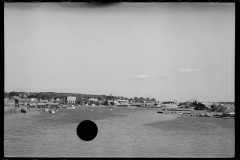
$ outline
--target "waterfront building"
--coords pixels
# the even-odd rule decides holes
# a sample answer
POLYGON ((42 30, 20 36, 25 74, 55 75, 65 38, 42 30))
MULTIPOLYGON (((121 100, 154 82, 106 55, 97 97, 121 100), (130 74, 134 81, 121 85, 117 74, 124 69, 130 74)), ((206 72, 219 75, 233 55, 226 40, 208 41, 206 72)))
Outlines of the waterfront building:
POLYGON ((5 98, 4 101, 4 105, 6 106, 10 106, 10 105, 14 106, 15 104, 15 100, 12 98, 5 98))
POLYGON ((49 102, 45 104, 48 106, 46 107, 51 108, 58 108, 58 103, 55 103, 49 102))
POLYGON ((118 99, 119 100, 115 101, 115 105, 118 106, 130 106, 130 103, 129 105, 128 100, 118 99))
POLYGON ((38 99, 36 98, 30 98, 30 102, 33 103, 37 103, 38 101, 38 99))
POLYGON ((162 104, 160 106, 164 108, 177 108, 177 106, 175 102, 176 101, 164 101, 166 102, 162 102, 162 104))
POLYGON ((65 97, 67 98, 65 99, 67 104, 75 104, 76 102, 76 97, 72 96, 67 96, 69 97, 65 97))
POLYGON ((99 100, 95 98, 89 98, 88 101, 93 102, 97 102, 99 100))
POLYGON ((47 107, 46 103, 37 103, 37 107, 40 108, 46 108, 47 107))

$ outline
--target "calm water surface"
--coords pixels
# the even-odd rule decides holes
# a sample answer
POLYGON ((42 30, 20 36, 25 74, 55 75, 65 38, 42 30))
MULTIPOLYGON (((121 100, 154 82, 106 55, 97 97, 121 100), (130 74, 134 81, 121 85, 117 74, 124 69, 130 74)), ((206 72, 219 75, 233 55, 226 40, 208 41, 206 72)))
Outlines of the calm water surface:
POLYGON ((4 153, 5 157, 235 157, 235 130, 234 119, 207 118, 199 117, 185 117, 169 114, 158 114, 156 109, 141 109, 115 108, 111 111, 107 108, 92 108, 94 111, 79 109, 71 110, 65 109, 61 109, 54 114, 51 114, 33 109, 26 114, 14 114, 4 115, 4 153), (96 123, 98 127, 98 135, 94 140, 86 142, 79 139, 76 133, 76 129, 79 123, 86 119, 90 119, 96 123))

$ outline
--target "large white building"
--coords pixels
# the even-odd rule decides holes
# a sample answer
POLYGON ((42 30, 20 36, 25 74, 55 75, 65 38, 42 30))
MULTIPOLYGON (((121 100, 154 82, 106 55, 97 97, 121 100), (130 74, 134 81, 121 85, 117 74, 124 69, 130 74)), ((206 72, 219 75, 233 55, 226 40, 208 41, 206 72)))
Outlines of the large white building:
POLYGON ((66 103, 75 104, 76 102, 76 97, 71 96, 67 96, 69 97, 66 97, 66 103))

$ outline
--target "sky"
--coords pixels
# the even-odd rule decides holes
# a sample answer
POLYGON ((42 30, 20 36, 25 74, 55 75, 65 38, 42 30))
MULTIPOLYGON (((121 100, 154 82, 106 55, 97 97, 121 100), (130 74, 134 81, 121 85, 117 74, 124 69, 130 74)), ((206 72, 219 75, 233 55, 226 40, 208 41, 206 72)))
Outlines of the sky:
POLYGON ((135 97, 154 98, 159 101, 177 100, 184 101, 195 99, 202 102, 235 101, 235 3, 229 3, 129 3, 125 3, 101 5, 93 5, 85 3, 4 3, 4 79, 5 92, 17 91, 30 92, 60 92, 102 95, 113 95, 131 98, 135 97))

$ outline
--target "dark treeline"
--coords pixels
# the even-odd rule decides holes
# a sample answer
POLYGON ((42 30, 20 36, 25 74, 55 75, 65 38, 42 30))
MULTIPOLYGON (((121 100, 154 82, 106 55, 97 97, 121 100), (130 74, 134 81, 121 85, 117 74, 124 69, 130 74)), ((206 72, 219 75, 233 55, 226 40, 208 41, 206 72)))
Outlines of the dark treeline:
MULTIPOLYGON (((14 91, 9 93, 5 92, 4 94, 4 98, 9 97, 16 96, 20 96, 22 98, 31 98, 44 99, 42 100, 48 99, 55 98, 53 99, 59 98, 63 98, 68 96, 72 96, 76 97, 76 100, 77 102, 82 100, 84 97, 84 99, 95 98, 99 100, 102 100, 107 98, 107 95, 96 95, 88 94, 70 93, 65 93, 47 92, 14 92, 14 91)), ((146 101, 147 102, 152 101, 156 101, 155 98, 151 98, 151 99, 147 97, 148 98, 139 97, 129 98, 123 97, 123 99, 126 99, 132 101, 134 100, 136 102, 142 102, 146 101)))
POLYGON ((95 95, 85 94, 69 93, 64 93, 48 92, 14 92, 6 93, 5 91, 4 96, 4 98, 9 97, 16 96, 20 96, 22 98, 35 98, 44 100, 49 99, 55 98, 53 99, 68 97, 68 96, 72 96, 76 97, 76 101, 80 101, 84 98, 85 99, 92 98, 96 98, 100 100, 106 98, 106 96, 104 95, 95 95))

